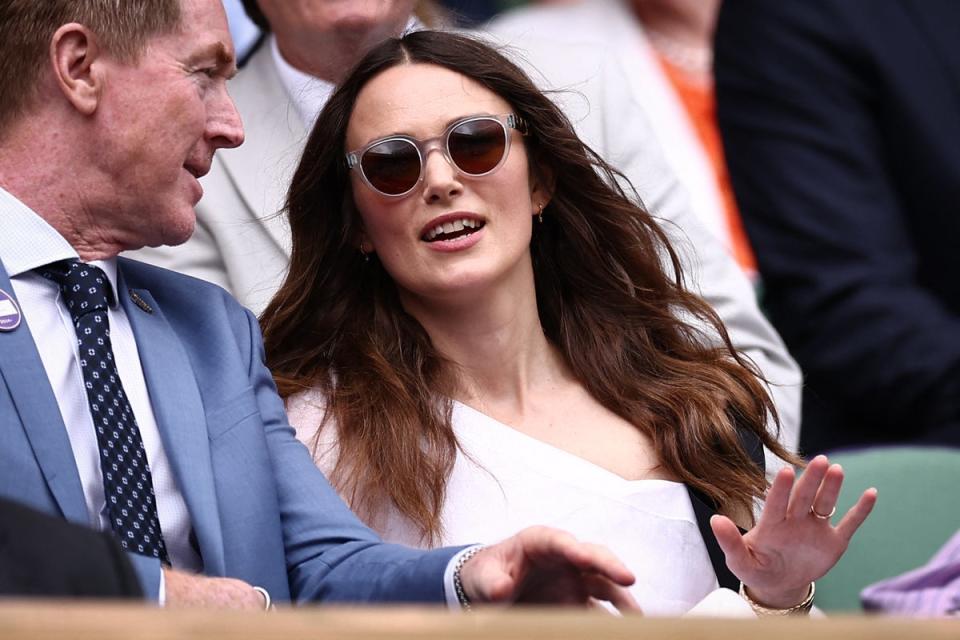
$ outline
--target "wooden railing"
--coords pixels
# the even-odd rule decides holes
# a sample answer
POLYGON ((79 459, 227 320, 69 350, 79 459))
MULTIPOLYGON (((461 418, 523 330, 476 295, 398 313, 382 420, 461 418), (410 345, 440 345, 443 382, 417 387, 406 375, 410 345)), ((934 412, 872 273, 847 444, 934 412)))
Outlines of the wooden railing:
POLYGON ((308 607, 264 613, 192 610, 167 610, 148 606, 127 604, 0 600, 0 637, 4 640, 128 640, 132 639, 281 640, 341 638, 345 639, 438 640, 477 639, 531 640, 560 638, 574 640, 628 639, 633 640, 942 640, 960 639, 960 620, 913 620, 872 617, 856 617, 817 619, 765 619, 759 620, 691 618, 681 619, 629 617, 619 618, 600 612, 564 609, 490 609, 464 613, 452 613, 443 609, 376 607, 308 607))

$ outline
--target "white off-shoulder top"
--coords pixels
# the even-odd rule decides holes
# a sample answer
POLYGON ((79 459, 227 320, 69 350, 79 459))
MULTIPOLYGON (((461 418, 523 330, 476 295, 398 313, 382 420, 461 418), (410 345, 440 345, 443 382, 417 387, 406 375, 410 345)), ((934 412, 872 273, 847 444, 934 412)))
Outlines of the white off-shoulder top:
MULTIPOLYGON (((597 465, 520 432, 464 404, 454 402, 452 423, 461 448, 448 482, 447 495, 442 514, 443 532, 439 545, 497 542, 530 525, 549 525, 569 531, 579 539, 606 545, 638 576, 632 592, 646 615, 683 615, 707 599, 698 609, 713 615, 751 615, 749 606, 732 592, 719 587, 684 484, 658 479, 629 481, 597 465)), ((324 411, 324 397, 313 389, 288 398, 288 415, 299 439, 313 448, 315 460, 324 472, 332 470, 337 455, 336 428, 328 425, 318 442, 314 439, 324 411)), ((371 524, 386 541, 416 546, 424 546, 417 531, 408 520, 392 509, 371 524)))

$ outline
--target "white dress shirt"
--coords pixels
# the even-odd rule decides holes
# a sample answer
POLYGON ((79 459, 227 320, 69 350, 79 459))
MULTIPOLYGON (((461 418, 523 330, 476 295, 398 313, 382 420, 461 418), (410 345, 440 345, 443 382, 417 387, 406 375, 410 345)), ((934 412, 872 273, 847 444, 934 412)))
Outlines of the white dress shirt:
POLYGON ((276 37, 270 33, 268 39, 273 61, 282 84, 307 130, 311 129, 318 115, 334 91, 335 86, 331 83, 303 72, 289 64, 283 57, 279 50, 276 37))
MULTIPOLYGON (((0 236, 0 257, 9 276, 24 319, 34 340, 62 416, 82 484, 91 527, 110 531, 99 457, 99 448, 80 369, 77 340, 71 316, 61 298, 58 286, 32 270, 55 261, 80 258, 72 246, 51 226, 11 194, 0 188, 0 217, 3 221, 3 232, 0 236)), ((201 557, 190 544, 191 519, 165 450, 152 408, 133 332, 123 308, 116 303, 108 309, 111 338, 116 365, 139 428, 150 467, 161 528, 171 562, 175 567, 197 571, 202 568, 201 557)), ((128 294, 117 289, 117 260, 113 259, 91 262, 105 272, 117 297, 128 294)))

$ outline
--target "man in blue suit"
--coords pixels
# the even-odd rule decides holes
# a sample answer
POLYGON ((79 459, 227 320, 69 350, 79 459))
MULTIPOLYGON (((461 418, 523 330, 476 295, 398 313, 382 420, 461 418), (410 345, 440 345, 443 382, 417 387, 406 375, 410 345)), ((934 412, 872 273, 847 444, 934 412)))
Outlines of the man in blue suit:
POLYGON ((194 228, 194 206, 203 192, 196 179, 208 171, 214 150, 241 144, 243 127, 225 88, 236 62, 219 0, 128 0, 119 4, 85 0, 0 2, 0 220, 0 494, 75 522, 114 532, 129 554, 146 595, 167 603, 257 607, 274 600, 476 602, 519 600, 581 602, 600 597, 626 609, 636 605, 623 589, 633 576, 606 551, 544 527, 528 530, 488 548, 419 550, 384 544, 343 505, 296 439, 263 362, 261 339, 255 318, 215 285, 118 257, 121 250, 185 242, 194 228))

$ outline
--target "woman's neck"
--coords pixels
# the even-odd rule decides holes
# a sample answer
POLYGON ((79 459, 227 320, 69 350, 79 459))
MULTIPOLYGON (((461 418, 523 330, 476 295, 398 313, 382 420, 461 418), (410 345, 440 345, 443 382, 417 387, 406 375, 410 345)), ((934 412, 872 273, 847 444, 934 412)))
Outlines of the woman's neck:
POLYGON ((456 399, 492 415, 507 413, 520 416, 526 413, 532 396, 542 391, 553 390, 568 381, 570 376, 561 353, 545 336, 539 320, 532 277, 527 291, 499 287, 484 295, 473 295, 463 304, 427 304, 405 300, 405 307, 424 327, 437 350, 457 367, 459 390, 456 399))

